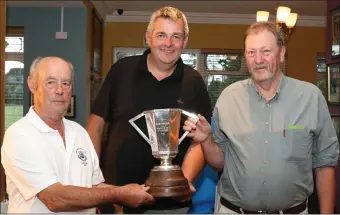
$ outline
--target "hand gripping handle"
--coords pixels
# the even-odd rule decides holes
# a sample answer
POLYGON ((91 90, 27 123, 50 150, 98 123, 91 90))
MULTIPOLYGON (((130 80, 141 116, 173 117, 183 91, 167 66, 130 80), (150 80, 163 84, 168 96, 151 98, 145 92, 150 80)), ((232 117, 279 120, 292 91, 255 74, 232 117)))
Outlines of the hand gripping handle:
MULTIPOLYGON (((197 115, 184 110, 182 112, 183 114, 196 120, 197 123, 198 120, 199 119, 197 115)), ((189 133, 187 130, 181 137, 179 140, 179 145, 183 140, 189 133)))

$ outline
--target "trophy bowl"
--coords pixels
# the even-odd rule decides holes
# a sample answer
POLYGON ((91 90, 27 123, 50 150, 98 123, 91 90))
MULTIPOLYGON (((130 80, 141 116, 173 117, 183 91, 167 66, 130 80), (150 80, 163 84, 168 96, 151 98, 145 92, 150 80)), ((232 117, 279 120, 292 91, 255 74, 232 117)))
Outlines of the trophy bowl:
POLYGON ((160 165, 153 167, 145 183, 146 186, 150 186, 150 194, 155 197, 168 197, 188 195, 190 192, 188 180, 185 178, 181 169, 178 165, 172 165, 172 160, 177 154, 179 145, 189 132, 185 132, 180 139, 179 136, 180 123, 182 114, 197 119, 197 116, 184 110, 176 108, 169 108, 167 109, 157 109, 145 111, 133 118, 129 120, 130 123, 143 138, 150 144, 153 156, 160 160, 160 165), (135 121, 144 116, 145 116, 149 138, 145 135, 135 123, 135 121))

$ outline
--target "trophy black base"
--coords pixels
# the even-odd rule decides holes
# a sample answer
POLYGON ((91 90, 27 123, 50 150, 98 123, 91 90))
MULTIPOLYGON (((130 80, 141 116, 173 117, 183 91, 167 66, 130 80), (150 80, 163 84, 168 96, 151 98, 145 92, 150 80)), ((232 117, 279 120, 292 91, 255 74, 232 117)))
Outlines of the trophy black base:
POLYGON ((145 185, 150 187, 149 193, 154 197, 167 197, 184 196, 189 194, 190 190, 188 180, 184 176, 179 166, 175 166, 165 167, 164 169, 159 166, 153 168, 150 173, 148 178, 146 181, 145 185))

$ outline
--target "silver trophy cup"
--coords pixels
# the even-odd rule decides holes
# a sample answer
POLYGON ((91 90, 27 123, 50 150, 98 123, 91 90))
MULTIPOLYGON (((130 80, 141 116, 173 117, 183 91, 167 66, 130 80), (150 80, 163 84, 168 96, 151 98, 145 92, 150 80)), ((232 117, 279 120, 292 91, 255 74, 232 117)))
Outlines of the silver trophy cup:
POLYGON ((179 139, 180 123, 182 114, 192 118, 198 119, 197 116, 184 110, 175 108, 170 108, 166 109, 159 109, 144 111, 144 112, 129 120, 130 123, 136 130, 150 145, 152 150, 152 155, 156 158, 161 160, 161 165, 153 167, 145 184, 146 186, 150 186, 150 193, 156 197, 163 197, 187 195, 190 192, 188 182, 178 165, 172 165, 171 161, 177 154, 179 145, 189 132, 185 132, 179 139), (145 116, 149 138, 145 135, 135 123, 135 121, 144 116, 145 116))

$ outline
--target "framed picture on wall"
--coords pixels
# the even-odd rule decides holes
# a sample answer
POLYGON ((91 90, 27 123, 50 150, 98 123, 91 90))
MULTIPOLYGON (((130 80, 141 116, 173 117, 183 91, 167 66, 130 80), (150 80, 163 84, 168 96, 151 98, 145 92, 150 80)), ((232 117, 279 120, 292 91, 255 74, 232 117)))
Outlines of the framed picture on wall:
POLYGON ((335 9, 331 11, 331 50, 332 50, 331 54, 332 58, 336 58, 340 57, 340 6, 335 9))
POLYGON ((327 67, 328 77, 328 84, 327 82, 328 88, 328 102, 331 103, 336 104, 340 104, 340 62, 338 63, 329 64, 327 67))
POLYGON ((75 118, 76 110, 76 99, 75 95, 72 95, 70 102, 69 108, 68 109, 65 115, 66 118, 75 118))

